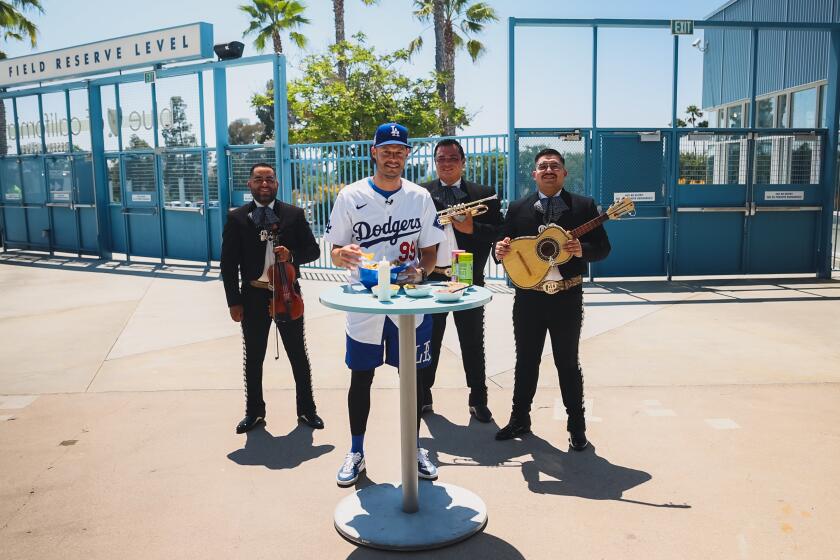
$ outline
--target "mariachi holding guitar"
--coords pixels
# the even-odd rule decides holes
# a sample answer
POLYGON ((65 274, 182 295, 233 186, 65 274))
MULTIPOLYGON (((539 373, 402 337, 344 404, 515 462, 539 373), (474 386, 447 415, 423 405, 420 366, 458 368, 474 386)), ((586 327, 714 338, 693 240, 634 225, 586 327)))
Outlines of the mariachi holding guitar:
MULTIPOLYGON (((573 256, 572 252, 578 245, 570 241, 577 239, 598 227, 608 220, 615 220, 627 214, 633 214, 636 208, 630 197, 625 197, 615 203, 604 213, 569 231, 558 225, 552 223, 540 226, 540 233, 536 236, 522 236, 509 241, 510 253, 501 261, 513 285, 522 288, 533 288, 542 282, 551 268, 568 262, 573 256)), ((552 289, 549 284, 548 290, 552 289)))
POLYGON ((601 216, 592 198, 568 192, 563 188, 567 174, 564 157, 556 150, 547 148, 536 154, 532 175, 538 191, 512 202, 503 222, 499 241, 495 247, 495 257, 502 262, 516 287, 513 305, 513 324, 516 353, 512 410, 509 423, 497 433, 496 438, 502 440, 518 437, 530 432, 530 409, 535 395, 546 334, 550 335, 552 351, 567 417, 570 448, 579 452, 587 447, 582 375, 578 355, 583 316, 583 299, 582 280, 589 263, 606 258, 611 248, 605 228, 599 226, 605 221, 632 210, 632 203, 622 201, 601 216))

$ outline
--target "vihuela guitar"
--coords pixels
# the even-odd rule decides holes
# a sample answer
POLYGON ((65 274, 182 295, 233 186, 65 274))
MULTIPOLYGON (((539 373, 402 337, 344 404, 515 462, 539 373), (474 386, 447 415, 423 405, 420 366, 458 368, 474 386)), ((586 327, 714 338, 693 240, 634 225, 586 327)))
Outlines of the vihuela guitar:
POLYGON ((566 241, 580 237, 611 219, 618 219, 622 216, 635 211, 635 205, 629 197, 625 197, 612 205, 606 212, 578 227, 569 231, 555 224, 541 227, 540 235, 519 237, 511 240, 511 250, 502 263, 510 279, 518 288, 531 289, 542 281, 552 266, 566 263, 573 256, 562 248, 566 241))

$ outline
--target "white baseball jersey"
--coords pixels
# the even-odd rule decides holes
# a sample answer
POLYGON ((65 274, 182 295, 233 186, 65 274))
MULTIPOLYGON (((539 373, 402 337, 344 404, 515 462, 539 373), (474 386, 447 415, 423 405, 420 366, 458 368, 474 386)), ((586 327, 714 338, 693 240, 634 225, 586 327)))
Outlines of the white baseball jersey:
MULTIPOLYGON (((340 191, 335 201, 325 233, 325 240, 335 245, 359 244, 363 252, 373 253, 376 262, 384 258, 390 261, 417 265, 420 255, 420 248, 430 247, 444 241, 445 237, 429 192, 425 189, 405 179, 401 180, 401 188, 386 198, 371 187, 372 179, 366 178, 345 187, 340 191)), ((347 313, 346 332, 353 340, 376 345, 381 342, 385 315, 347 313)), ((351 276, 352 280, 358 281, 358 271, 354 271, 351 276)))

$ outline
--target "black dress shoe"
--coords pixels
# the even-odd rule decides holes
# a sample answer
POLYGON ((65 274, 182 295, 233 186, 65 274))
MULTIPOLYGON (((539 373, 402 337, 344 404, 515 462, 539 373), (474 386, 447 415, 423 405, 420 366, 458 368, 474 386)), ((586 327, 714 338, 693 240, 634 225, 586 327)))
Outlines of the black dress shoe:
POLYGON ((246 415, 240 423, 236 426, 236 433, 241 434, 249 431, 258 425, 259 423, 264 422, 264 418, 260 416, 256 416, 246 415))
POLYGON ((512 417, 508 424, 503 428, 498 431, 495 437, 496 440, 507 440, 522 436, 531 432, 530 427, 530 423, 525 423, 512 417))
POLYGON ((575 432, 570 434, 569 439, 569 443, 571 448, 576 451, 581 451, 585 449, 588 445, 588 441, 586 437, 585 432, 575 432))
POLYGON ((486 405, 470 405, 469 410, 470 414, 475 417, 478 421, 483 423, 487 423, 491 422, 492 418, 492 413, 486 405))
POLYGON ((313 413, 308 413, 302 414, 298 416, 298 421, 314 429, 324 429, 324 423, 322 419, 316 413, 312 412, 313 413))

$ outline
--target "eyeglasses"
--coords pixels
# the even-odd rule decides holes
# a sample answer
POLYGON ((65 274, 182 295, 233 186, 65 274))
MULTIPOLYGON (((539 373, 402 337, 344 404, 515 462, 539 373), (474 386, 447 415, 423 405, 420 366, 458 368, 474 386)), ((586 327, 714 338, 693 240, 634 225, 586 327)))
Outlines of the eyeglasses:
POLYGON ((273 183, 276 181, 276 177, 271 176, 273 177, 253 177, 249 180, 255 183, 273 183))
POLYGON ((458 163, 462 161, 460 157, 454 156, 447 157, 442 156, 438 157, 435 157, 435 162, 441 164, 454 163, 458 163))
POLYGON ((558 163, 542 163, 535 168, 539 171, 544 171, 549 170, 554 171, 558 171, 564 167, 558 163))
POLYGON ((408 155, 406 151, 377 151, 379 156, 385 159, 405 159, 408 155))

